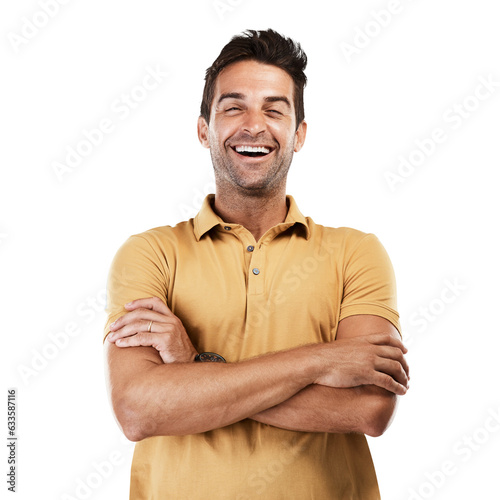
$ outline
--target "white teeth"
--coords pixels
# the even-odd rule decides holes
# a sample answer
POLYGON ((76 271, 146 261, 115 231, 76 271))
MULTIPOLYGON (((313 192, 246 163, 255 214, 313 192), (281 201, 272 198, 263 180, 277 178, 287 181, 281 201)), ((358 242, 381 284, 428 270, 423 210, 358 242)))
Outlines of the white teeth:
POLYGON ((236 146, 235 150, 239 153, 243 152, 258 153, 262 153, 267 154, 271 151, 268 148, 264 147, 260 147, 242 146, 236 146))

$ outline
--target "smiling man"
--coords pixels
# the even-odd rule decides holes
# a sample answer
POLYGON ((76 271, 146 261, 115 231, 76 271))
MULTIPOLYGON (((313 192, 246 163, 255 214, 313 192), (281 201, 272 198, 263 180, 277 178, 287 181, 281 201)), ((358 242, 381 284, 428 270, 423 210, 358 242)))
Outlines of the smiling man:
POLYGON ((322 227, 301 214, 293 198, 286 194, 286 178, 294 153, 301 149, 306 137, 303 102, 306 57, 299 45, 271 30, 246 32, 232 39, 207 71, 198 129, 199 142, 210 150, 216 181, 216 193, 207 196, 197 217, 173 226, 158 227, 129 238, 116 254, 109 275, 105 345, 110 395, 115 416, 125 435, 136 443, 131 476, 131 499, 309 499, 370 500, 380 498, 374 468, 364 434, 380 436, 394 417, 397 397, 407 392, 409 375, 399 331, 394 276, 388 256, 375 236, 351 229, 322 227))

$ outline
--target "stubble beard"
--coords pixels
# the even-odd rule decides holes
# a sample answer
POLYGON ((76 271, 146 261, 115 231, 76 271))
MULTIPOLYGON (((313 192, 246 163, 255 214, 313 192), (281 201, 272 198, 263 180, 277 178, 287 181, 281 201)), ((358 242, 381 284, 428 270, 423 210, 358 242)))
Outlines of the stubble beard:
POLYGON ((246 175, 240 172, 240 170, 229 157, 228 147, 222 153, 219 147, 211 147, 210 152, 216 180, 216 184, 222 189, 227 190, 235 190, 241 194, 254 197, 267 197, 275 193, 285 186, 287 176, 293 157, 294 140, 292 139, 285 149, 282 155, 279 154, 281 148, 276 148, 273 153, 275 157, 264 173, 253 176, 246 175))

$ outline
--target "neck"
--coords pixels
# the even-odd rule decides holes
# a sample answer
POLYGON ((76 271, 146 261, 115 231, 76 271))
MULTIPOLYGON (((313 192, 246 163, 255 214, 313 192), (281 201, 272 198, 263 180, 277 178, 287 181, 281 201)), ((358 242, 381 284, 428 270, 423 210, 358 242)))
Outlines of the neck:
POLYGON ((214 210, 225 222, 232 223, 236 223, 241 225, 251 232, 257 242, 266 231, 272 227, 284 221, 286 217, 288 209, 286 201, 286 192, 284 187, 277 192, 263 196, 251 196, 217 189, 214 202, 214 210))

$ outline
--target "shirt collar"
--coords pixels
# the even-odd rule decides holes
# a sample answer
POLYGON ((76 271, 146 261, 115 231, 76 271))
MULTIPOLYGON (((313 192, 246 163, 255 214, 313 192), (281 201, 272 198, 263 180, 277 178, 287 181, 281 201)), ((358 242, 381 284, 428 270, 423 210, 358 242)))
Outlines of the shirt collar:
MULTIPOLYGON (((208 194, 203 201, 201 209, 194 219, 194 233, 198 242, 202 236, 216 226, 225 224, 223 220, 215 213, 212 207, 212 204, 215 198, 215 194, 208 194)), ((299 210, 294 198, 290 195, 286 195, 288 210, 286 218, 282 224, 287 227, 295 225, 301 225, 305 230, 305 238, 309 240, 310 232, 308 221, 299 210)))

